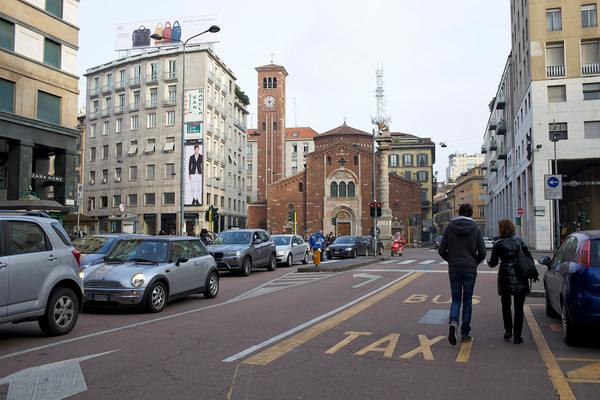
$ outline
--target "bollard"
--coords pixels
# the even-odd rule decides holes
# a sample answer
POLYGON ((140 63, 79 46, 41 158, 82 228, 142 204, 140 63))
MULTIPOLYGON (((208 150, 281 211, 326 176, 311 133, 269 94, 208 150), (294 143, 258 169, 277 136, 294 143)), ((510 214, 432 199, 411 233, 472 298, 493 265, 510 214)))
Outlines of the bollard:
POLYGON ((313 262, 317 267, 320 263, 321 259, 321 251, 317 249, 313 250, 313 262))

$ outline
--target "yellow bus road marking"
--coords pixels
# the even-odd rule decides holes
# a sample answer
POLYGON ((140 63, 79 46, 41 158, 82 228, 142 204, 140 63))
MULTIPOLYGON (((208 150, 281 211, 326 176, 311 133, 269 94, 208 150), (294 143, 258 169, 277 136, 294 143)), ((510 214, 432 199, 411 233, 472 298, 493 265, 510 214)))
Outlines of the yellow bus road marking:
POLYGON ((242 363, 256 365, 265 365, 277 359, 292 350, 297 348, 303 344, 361 312, 402 288, 424 274, 417 272, 412 275, 376 294, 330 318, 291 337, 247 359, 242 363))
POLYGON ((558 364, 558 362, 551 351, 531 310, 531 305, 525 305, 524 312, 529 326, 541 356, 547 369, 548 373, 560 399, 563 400, 575 400, 575 397, 571 389, 558 364))
POLYGON ((468 363, 470 355, 472 347, 472 345, 475 339, 473 337, 470 341, 466 342, 462 342, 461 345, 458 356, 457 355, 456 362, 468 363))

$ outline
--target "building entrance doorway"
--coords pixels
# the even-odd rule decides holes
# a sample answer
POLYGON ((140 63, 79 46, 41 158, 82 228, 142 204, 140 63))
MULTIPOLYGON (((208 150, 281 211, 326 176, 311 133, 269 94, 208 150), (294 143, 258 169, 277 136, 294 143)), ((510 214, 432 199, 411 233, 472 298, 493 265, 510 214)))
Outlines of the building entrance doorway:
POLYGON ((337 226, 337 236, 347 236, 351 235, 351 223, 349 222, 338 222, 336 226, 337 226))

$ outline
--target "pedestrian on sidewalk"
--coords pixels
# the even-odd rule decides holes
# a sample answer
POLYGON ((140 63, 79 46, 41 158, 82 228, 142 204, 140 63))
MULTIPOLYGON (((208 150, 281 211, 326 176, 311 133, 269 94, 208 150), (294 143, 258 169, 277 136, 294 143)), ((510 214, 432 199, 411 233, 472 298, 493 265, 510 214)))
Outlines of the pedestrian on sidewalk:
POLYGON ((471 340, 470 333, 471 329, 470 325, 472 312, 472 299, 477 273, 477 266, 486 258, 486 250, 483 235, 476 222, 472 219, 473 209, 470 203, 460 205, 459 215, 451 220, 444 232, 438 251, 439 255, 448 263, 448 268, 452 299, 450 312, 448 341, 453 345, 457 344, 458 334, 459 318, 461 314, 461 303, 462 309, 461 342, 467 342, 471 340))
POLYGON ((497 280, 497 289, 501 299, 503 320, 505 329, 504 340, 509 341, 514 336, 514 343, 519 344, 523 342, 522 333, 524 311, 523 310, 526 297, 529 292, 529 282, 527 278, 523 276, 519 276, 516 271, 516 260, 519 249, 519 245, 526 256, 533 259, 532 254, 523 240, 515 235, 515 227, 512 221, 506 219, 498 221, 500 238, 494 242, 492 250, 491 256, 488 260, 489 267, 494 268, 500 263, 497 280), (514 325, 511 310, 511 303, 514 296, 514 325))

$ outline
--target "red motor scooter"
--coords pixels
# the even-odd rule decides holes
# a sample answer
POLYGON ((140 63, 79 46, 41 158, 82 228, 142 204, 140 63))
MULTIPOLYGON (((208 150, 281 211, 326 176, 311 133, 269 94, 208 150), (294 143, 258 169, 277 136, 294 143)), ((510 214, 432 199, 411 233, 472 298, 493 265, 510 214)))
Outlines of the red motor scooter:
POLYGON ((391 256, 395 256, 393 255, 396 254, 399 256, 402 256, 404 251, 404 245, 406 241, 401 235, 398 231, 394 236, 393 239, 394 240, 391 249, 391 256))

